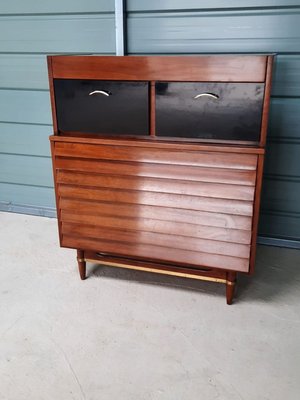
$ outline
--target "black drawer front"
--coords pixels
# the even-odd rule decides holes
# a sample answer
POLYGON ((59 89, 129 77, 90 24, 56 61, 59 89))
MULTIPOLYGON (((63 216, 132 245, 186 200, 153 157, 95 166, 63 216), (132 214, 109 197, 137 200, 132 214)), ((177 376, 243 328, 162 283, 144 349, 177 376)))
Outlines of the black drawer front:
POLYGON ((144 135, 148 134, 149 117, 148 110, 148 82, 132 82, 85 80, 63 79, 54 79, 54 84, 58 129, 61 132, 75 131, 107 134, 144 135))
POLYGON ((258 141, 260 134, 264 88, 264 84, 254 83, 177 83, 157 82, 156 87, 156 136, 200 138, 220 140, 258 141))

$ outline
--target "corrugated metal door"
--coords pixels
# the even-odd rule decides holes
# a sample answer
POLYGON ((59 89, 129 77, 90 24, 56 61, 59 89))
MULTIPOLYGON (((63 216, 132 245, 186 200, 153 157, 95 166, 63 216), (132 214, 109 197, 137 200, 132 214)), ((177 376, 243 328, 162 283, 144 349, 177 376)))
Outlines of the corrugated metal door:
POLYGON ((46 55, 60 53, 86 53, 115 54, 114 2, 109 0, 55 0, 47 2, 17 0, 6 2, 2 1, 0 7, 0 171, 0 208, 21 211, 25 208, 28 213, 31 206, 34 214, 39 212, 43 215, 54 215, 55 202, 48 136, 52 133, 52 124, 48 86, 46 55))
MULTIPOLYGON (((128 30, 127 47, 129 54, 187 54, 210 53, 254 53, 278 52, 272 95, 271 118, 268 140, 268 153, 266 162, 261 215, 260 234, 271 237, 300 240, 300 55, 300 0, 250 0, 246 2, 218 0, 203 1, 195 0, 127 0, 127 24, 128 30)), ((110 0, 55 0, 47 4, 43 2, 14 0, 0 5, 0 209, 7 209, 11 203, 16 211, 24 206, 40 209, 41 214, 53 214, 54 202, 53 185, 49 151, 48 136, 52 130, 45 55, 51 53, 87 53, 114 54, 115 48, 114 19, 114 2, 110 0)))
POLYGON ((210 53, 277 53, 271 108, 271 118, 268 136, 268 152, 265 169, 260 225, 260 235, 293 240, 300 240, 300 97, 300 0, 289 1, 277 0, 249 0, 245 2, 218 0, 203 1, 193 0, 153 1, 139 0, 127 0, 128 16, 127 22, 128 30, 128 40, 127 47, 129 54, 187 54, 210 53))

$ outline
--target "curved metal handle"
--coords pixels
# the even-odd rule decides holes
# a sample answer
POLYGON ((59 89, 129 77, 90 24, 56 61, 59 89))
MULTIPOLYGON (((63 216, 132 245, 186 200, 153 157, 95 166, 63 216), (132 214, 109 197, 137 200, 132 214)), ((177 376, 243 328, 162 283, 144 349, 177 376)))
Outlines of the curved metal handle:
POLYGON ((219 99, 219 95, 212 93, 204 92, 206 93, 201 93, 195 96, 194 99, 197 99, 201 97, 205 97, 204 96, 213 98, 217 100, 219 99))
POLYGON ((112 94, 108 91, 98 90, 96 90, 91 92, 90 91, 89 96, 97 94, 101 94, 106 96, 110 96, 112 94))

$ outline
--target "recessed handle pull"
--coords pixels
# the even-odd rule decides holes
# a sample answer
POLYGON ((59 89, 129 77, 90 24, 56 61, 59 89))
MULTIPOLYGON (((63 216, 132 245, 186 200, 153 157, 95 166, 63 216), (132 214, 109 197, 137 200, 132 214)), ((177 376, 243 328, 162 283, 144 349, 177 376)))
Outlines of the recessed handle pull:
POLYGON ((98 252, 95 254, 99 257, 104 257, 109 254, 106 253, 100 252, 98 252))
POLYGON ((96 90, 91 92, 90 91, 89 96, 91 96, 97 94, 106 95, 104 96, 109 96, 112 94, 108 91, 100 90, 96 90))
POLYGON ((219 99, 219 95, 212 93, 204 92, 206 93, 201 93, 195 96, 194 99, 197 99, 201 97, 210 97, 217 100, 219 99))

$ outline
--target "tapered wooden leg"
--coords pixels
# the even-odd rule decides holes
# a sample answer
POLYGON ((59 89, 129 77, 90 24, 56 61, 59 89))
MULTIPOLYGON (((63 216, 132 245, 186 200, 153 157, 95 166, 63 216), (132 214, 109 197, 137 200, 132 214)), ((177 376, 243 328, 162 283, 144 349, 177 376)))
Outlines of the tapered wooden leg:
POLYGON ((229 272, 227 273, 226 286, 226 296, 227 304, 231 306, 233 298, 234 294, 236 281, 236 273, 234 272, 229 272))
POLYGON ((80 277, 82 280, 86 279, 86 263, 84 257, 84 251, 80 250, 77 250, 77 258, 79 271, 80 277))

